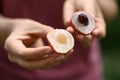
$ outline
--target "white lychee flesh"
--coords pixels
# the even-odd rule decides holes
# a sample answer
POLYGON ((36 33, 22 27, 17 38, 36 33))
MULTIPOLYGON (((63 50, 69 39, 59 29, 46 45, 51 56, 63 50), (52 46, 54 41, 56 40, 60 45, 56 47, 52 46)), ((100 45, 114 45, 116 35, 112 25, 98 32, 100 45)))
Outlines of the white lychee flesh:
POLYGON ((47 34, 47 38, 50 44, 54 50, 58 53, 67 53, 68 52, 73 48, 74 44, 74 39, 72 35, 67 31, 63 29, 56 29, 51 31, 47 34))
POLYGON ((81 33, 86 34, 90 34, 93 30, 95 27, 95 23, 94 19, 92 15, 86 12, 80 11, 81 12, 77 12, 72 16, 71 20, 73 27, 81 33), (83 15, 87 17, 86 18, 88 19, 88 24, 86 25, 80 23, 78 19, 79 15, 83 15))

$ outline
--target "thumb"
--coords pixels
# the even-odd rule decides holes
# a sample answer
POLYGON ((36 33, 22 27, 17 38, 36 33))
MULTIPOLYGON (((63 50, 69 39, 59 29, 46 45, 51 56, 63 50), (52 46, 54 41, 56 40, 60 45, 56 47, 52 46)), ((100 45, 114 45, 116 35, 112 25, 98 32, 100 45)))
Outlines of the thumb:
POLYGON ((55 28, 53 28, 50 26, 42 24, 38 25, 39 26, 35 29, 37 29, 36 32, 35 31, 33 35, 37 37, 40 37, 45 38, 46 37, 48 32, 54 29, 55 28))
POLYGON ((74 4, 74 0, 66 0, 63 7, 63 20, 65 25, 68 26, 70 25, 70 19, 73 14, 75 11, 74 4))
POLYGON ((44 25, 42 25, 42 28, 40 33, 41 35, 41 37, 45 38, 46 37, 48 32, 53 30, 55 29, 50 26, 44 25))

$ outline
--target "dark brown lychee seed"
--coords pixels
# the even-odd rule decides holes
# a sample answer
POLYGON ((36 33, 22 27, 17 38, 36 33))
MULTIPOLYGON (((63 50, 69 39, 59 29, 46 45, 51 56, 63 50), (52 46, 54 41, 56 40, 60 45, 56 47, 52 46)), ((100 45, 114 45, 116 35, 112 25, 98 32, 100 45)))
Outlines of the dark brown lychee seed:
POLYGON ((84 14, 80 14, 78 17, 78 22, 79 20, 80 24, 84 24, 82 25, 87 26, 89 24, 88 19, 88 17, 84 14))

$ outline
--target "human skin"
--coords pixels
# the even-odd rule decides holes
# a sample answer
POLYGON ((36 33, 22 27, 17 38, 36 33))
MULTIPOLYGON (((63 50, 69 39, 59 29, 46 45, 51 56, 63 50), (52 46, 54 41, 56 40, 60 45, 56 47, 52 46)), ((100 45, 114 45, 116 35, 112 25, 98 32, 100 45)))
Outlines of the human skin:
POLYGON ((86 47, 90 46, 92 42, 94 37, 100 38, 100 39, 105 37, 106 35, 106 26, 105 19, 106 17, 103 16, 111 17, 107 19, 106 20, 111 19, 115 16, 117 12, 117 8, 116 1, 114 0, 107 0, 105 1, 106 3, 105 2, 104 4, 104 0, 100 1, 102 0, 66 0, 64 4, 63 13, 63 17, 64 23, 67 27, 67 30, 74 34, 75 38, 77 38, 81 43, 84 47, 86 47), (73 26, 69 23, 71 22, 70 19, 72 15, 76 12, 78 11, 84 11, 89 13, 93 15, 95 22, 95 28, 92 32, 91 34, 85 35, 77 33, 76 32, 71 26, 73 26), (114 10, 112 11, 115 11, 111 14, 109 14, 110 10, 112 8, 108 7, 111 6, 111 4, 114 10), (107 4, 108 6, 104 6, 103 8, 103 4, 104 5, 107 4), (109 12, 107 12, 108 10, 109 12))
MULTIPOLYGON (((8 53, 8 57, 11 62, 14 62, 27 69, 45 69, 50 68, 59 64, 65 60, 72 52, 72 51, 70 52, 66 55, 59 55, 54 52, 50 46, 45 46, 42 41, 42 38, 45 38, 47 33, 52 30, 54 29, 50 26, 42 24, 33 20, 27 19, 13 19, 5 17, 1 15, 0 18, 0 44, 5 47, 5 48, 8 53)), ((91 44, 93 38, 96 37, 101 38, 105 37, 106 33, 106 28, 105 23, 102 12, 100 9, 100 4, 99 6, 97 1, 96 3, 97 0, 66 0, 64 6, 63 15, 64 13, 63 19, 68 31, 72 33, 74 33, 75 32, 73 28, 71 27, 69 27, 70 17, 75 13, 73 12, 83 10, 93 14, 95 18, 96 23, 96 27, 94 31, 90 34, 88 35, 84 35, 80 34, 74 35, 81 43, 82 45, 87 46, 91 44), (84 5, 82 5, 83 3, 84 1, 84 5), (80 4, 77 4, 78 3, 80 4)), ((104 3, 103 1, 102 3, 104 3)))
POLYGON ((1 16, 0 20, 1 24, 0 35, 1 45, 4 45, 5 48, 8 53, 8 57, 10 61, 16 63, 25 68, 28 69, 32 70, 37 69, 47 69, 57 65, 64 61, 72 52, 72 50, 66 55, 62 55, 55 53, 51 47, 49 46, 45 46, 43 42, 42 43, 42 38, 46 38, 47 33, 52 30, 53 30, 53 28, 49 26, 41 24, 35 21, 28 19, 14 19, 6 18, 1 16))
POLYGON ((115 18, 118 13, 118 7, 117 0, 97 0, 98 4, 99 4, 102 11, 105 19, 107 23, 108 22, 109 22, 115 18))

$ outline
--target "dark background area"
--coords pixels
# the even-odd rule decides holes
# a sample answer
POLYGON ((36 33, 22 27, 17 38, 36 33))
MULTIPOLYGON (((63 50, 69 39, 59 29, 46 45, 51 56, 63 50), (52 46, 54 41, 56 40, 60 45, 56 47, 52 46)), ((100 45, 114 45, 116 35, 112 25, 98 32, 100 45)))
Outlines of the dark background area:
MULTIPOLYGON (((104 67, 104 72, 105 80, 120 80, 120 10, 119 13, 115 19, 111 22, 108 24, 107 25, 107 34, 106 38, 105 38, 101 40, 102 48, 102 52, 104 67)), ((118 1, 119 7, 119 11, 120 9, 120 0, 118 1)))

